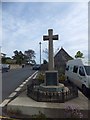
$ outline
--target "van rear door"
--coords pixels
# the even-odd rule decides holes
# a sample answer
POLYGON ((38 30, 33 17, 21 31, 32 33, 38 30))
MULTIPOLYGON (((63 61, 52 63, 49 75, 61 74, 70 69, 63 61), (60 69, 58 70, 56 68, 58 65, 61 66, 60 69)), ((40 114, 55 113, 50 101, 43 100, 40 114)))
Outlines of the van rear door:
POLYGON ((77 87, 79 83, 78 82, 78 67, 79 66, 75 65, 73 67, 73 74, 72 72, 73 78, 73 82, 77 87))
POLYGON ((83 66, 81 66, 79 67, 78 76, 78 84, 79 88, 82 88, 82 85, 83 83, 86 84, 86 78, 85 71, 83 66))

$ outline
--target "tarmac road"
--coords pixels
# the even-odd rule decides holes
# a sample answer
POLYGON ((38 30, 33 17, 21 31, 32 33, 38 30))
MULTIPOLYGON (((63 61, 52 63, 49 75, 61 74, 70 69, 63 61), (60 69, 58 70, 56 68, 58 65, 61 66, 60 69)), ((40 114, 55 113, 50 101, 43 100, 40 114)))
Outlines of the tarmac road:
POLYGON ((31 75, 36 71, 31 70, 31 69, 28 65, 27 67, 14 69, 7 72, 4 72, 2 75, 2 101, 6 99, 20 84, 31 75))

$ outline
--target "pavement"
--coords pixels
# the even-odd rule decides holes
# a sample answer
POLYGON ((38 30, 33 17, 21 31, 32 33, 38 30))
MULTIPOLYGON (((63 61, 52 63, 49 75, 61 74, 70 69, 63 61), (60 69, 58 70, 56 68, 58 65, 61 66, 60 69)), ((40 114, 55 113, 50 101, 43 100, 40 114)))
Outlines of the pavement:
POLYGON ((23 115, 29 115, 27 116, 38 115, 40 112, 46 115, 46 117, 51 118, 64 118, 66 115, 65 110, 67 106, 71 106, 71 107, 79 109, 84 115, 84 118, 88 118, 88 113, 90 100, 87 99, 89 98, 87 98, 79 91, 78 90, 79 94, 79 97, 76 98, 72 100, 70 100, 64 103, 57 103, 43 102, 39 102, 35 101, 26 95, 27 93, 27 91, 22 92, 18 97, 17 97, 13 100, 7 105, 7 110, 20 110, 23 115))
POLYGON ((65 110, 68 106, 72 107, 76 109, 80 110, 80 111, 84 116, 84 118, 88 118, 88 114, 90 111, 90 100, 88 100, 88 98, 83 95, 82 92, 81 93, 78 89, 79 96, 76 98, 68 101, 64 103, 57 103, 43 102, 39 102, 35 101, 29 97, 27 96, 27 92, 25 88, 26 88, 27 84, 32 78, 35 79, 36 74, 37 76, 37 70, 34 74, 27 79, 26 80, 26 81, 21 84, 9 97, 9 98, 2 102, 4 103, 0 104, 0 107, 4 108, 5 107, 8 113, 9 110, 9 113, 16 113, 18 111, 20 112, 20 116, 18 117, 23 117, 23 116, 27 118, 27 117, 29 118, 30 116, 30 119, 32 115, 39 115, 37 114, 42 113, 48 118, 66 118, 67 112, 65 110))

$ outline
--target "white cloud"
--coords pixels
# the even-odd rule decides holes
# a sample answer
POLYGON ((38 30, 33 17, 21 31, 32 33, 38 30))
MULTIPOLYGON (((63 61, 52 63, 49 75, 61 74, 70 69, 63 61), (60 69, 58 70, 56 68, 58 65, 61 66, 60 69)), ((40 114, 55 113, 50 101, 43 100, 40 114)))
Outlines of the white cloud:
POLYGON ((57 23, 59 23, 59 25, 56 26, 56 27, 60 25, 61 37, 61 41, 62 41, 61 43, 64 48, 68 48, 66 49, 70 51, 69 52, 73 57, 74 55, 73 53, 79 50, 83 51, 83 52, 87 50, 88 48, 88 8, 87 4, 79 4, 79 5, 74 7, 72 10, 71 12, 70 10, 70 14, 66 15, 66 18, 61 20, 60 24, 58 19, 57 23))
POLYGON ((0 0, 3 2, 88 2, 90 0, 0 0))
MULTIPOLYGON (((18 17, 14 16, 14 14, 10 14, 10 11, 4 11, 3 26, 3 51, 8 54, 6 55, 11 55, 14 50, 16 49, 24 51, 30 48, 34 49, 36 52, 37 58, 39 61, 39 42, 42 41, 42 49, 44 49, 46 48, 48 44, 42 40, 43 35, 47 34, 48 28, 53 28, 54 30, 54 34, 59 34, 60 38, 59 41, 55 41, 54 44, 54 48, 55 50, 59 47, 63 46, 67 51, 70 55, 74 56, 77 51, 79 50, 83 52, 86 56, 88 47, 88 7, 87 3, 73 3, 67 6, 68 8, 69 9, 65 8, 63 10, 63 7, 59 9, 58 7, 59 5, 57 4, 49 6, 48 7, 48 3, 41 7, 42 9, 41 14, 40 16, 39 12, 36 18, 29 22, 30 19, 33 19, 28 15, 29 16, 25 19, 26 18, 22 19, 21 16, 22 10, 24 10, 25 5, 22 6, 24 7, 20 7, 19 10, 18 17), (58 10, 53 10, 53 12, 49 12, 53 9, 55 9, 58 8, 58 10), (63 11, 60 10, 62 9, 63 11), (46 7, 46 11, 45 9, 46 7)), ((25 13, 28 12, 32 12, 26 10, 25 13)), ((65 3, 61 4, 64 5, 64 4, 65 3)), ((18 13, 18 8, 17 11, 18 13)), ((33 14, 32 17, 34 16, 33 14)))

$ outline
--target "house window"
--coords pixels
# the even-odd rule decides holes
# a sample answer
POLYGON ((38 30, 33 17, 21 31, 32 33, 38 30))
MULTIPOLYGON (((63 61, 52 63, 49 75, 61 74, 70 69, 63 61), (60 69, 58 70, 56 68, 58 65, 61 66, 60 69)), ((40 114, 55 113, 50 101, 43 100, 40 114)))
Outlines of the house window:
POLYGON ((73 72, 76 73, 77 73, 78 69, 78 66, 74 66, 73 68, 73 72))

